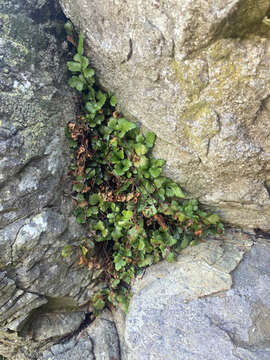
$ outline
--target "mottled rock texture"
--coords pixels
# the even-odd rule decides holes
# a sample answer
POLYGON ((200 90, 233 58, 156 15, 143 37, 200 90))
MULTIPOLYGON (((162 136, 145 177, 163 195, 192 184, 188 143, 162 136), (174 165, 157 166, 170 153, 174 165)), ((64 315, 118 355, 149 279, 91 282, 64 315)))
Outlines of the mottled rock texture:
POLYGON ((249 237, 239 233, 227 235, 223 241, 213 239, 196 247, 185 250, 174 264, 161 263, 149 268, 141 279, 137 279, 133 287, 134 293, 126 320, 121 319, 120 314, 115 314, 122 342, 122 360, 191 360, 268 360, 270 356, 270 303, 269 299, 270 279, 269 265, 270 261, 270 249, 269 242, 262 240, 254 242, 250 241, 249 237))
POLYGON ((74 95, 70 90, 67 84, 66 58, 68 45, 64 41, 63 27, 64 17, 59 6, 54 1, 44 0, 40 1, 0 0, 0 188, 0 354, 12 359, 33 359, 40 349, 46 347, 49 343, 69 334, 78 328, 85 317, 86 306, 95 288, 94 273, 77 265, 78 254, 65 259, 61 255, 61 250, 65 244, 77 243, 85 230, 78 226, 72 214, 70 191, 71 182, 67 175, 70 162, 69 152, 64 133, 66 123, 74 119, 75 113, 74 95))
POLYGON ((92 0, 59 0, 65 13, 85 35, 88 54, 103 86, 117 95, 121 109, 128 116, 141 122, 143 126, 157 133, 158 137, 154 154, 167 160, 167 173, 180 183, 190 194, 199 198, 201 202, 219 211, 225 221, 242 226, 270 230, 270 164, 270 124, 269 120, 270 102, 270 20, 270 0, 152 0, 146 1, 92 0))
POLYGON ((102 315, 91 324, 87 326, 81 331, 73 336, 69 339, 52 347, 43 353, 43 355, 37 360, 121 360, 118 335, 110 312, 106 310, 102 314, 102 315))

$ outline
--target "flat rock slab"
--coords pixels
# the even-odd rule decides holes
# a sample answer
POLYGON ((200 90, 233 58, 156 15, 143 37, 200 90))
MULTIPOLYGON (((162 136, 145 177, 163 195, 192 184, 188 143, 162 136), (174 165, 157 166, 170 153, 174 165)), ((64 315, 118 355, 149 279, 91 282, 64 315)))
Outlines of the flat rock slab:
POLYGON ((123 332, 123 360, 226 360, 269 360, 270 352, 270 244, 265 241, 256 242, 253 246, 248 236, 238 233, 228 235, 224 242, 219 240, 210 240, 206 243, 188 249, 181 254, 174 264, 161 263, 149 268, 141 279, 137 279, 133 289, 134 293, 126 319, 123 332))

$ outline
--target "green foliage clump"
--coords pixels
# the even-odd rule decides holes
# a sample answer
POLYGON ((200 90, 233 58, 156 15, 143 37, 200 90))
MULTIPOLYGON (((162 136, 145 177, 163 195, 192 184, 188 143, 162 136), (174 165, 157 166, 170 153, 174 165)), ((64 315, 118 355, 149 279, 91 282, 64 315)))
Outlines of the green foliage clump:
MULTIPOLYGON (((190 245, 194 245, 210 234, 224 232, 218 216, 200 209, 197 200, 188 199, 180 187, 172 180, 162 175, 162 171, 165 161, 160 159, 151 158, 150 154, 155 142, 155 135, 152 131, 142 134, 136 124, 122 117, 116 109, 117 102, 115 96, 109 96, 98 87, 95 81, 95 71, 89 66, 89 62, 84 54, 82 33, 79 38, 77 52, 67 65, 72 75, 69 81, 70 86, 81 92, 83 112, 77 122, 69 123, 67 133, 74 156, 74 163, 72 167, 74 177, 73 188, 76 205, 74 213, 78 223, 89 225, 89 239, 83 239, 81 262, 93 267, 97 263, 95 256, 99 256, 98 265, 103 266, 108 288, 95 294, 93 304, 97 311, 102 310, 106 303, 120 306, 127 312, 130 295, 130 284, 135 275, 144 268, 163 259, 172 262, 178 252, 190 245)), ((71 249, 67 247, 63 249, 63 256, 69 256, 71 249)))

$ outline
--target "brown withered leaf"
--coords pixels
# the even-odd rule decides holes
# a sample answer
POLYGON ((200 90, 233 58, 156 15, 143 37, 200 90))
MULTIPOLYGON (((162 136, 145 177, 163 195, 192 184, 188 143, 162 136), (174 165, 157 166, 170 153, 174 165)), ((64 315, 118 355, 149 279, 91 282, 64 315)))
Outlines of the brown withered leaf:
POLYGON ((137 162, 140 158, 136 155, 138 154, 134 154, 132 158, 132 161, 135 162, 137 162))
POLYGON ((78 165, 77 163, 77 174, 78 176, 82 176, 84 173, 85 167, 85 163, 81 164, 78 165))
POLYGON ((133 193, 129 193, 126 198, 126 201, 129 201, 134 198, 134 194, 133 193))
POLYGON ((195 236, 202 236, 203 234, 203 229, 200 229, 194 232, 195 236))
POLYGON ((74 207, 77 206, 78 202, 76 201, 78 200, 72 199, 72 203, 74 207))
POLYGON ((160 214, 155 214, 154 217, 155 219, 162 228, 164 231, 167 227, 164 220, 163 216, 160 214))
POLYGON ((113 117, 116 118, 118 118, 120 114, 118 111, 114 111, 113 113, 113 117))
POLYGON ((90 191, 91 189, 91 187, 87 185, 85 188, 84 186, 84 190, 83 188, 82 193, 86 193, 90 191))
POLYGON ((89 260, 87 265, 90 270, 92 270, 94 266, 93 262, 90 261, 89 260))
POLYGON ((84 256, 80 256, 79 260, 78 265, 83 265, 87 264, 87 260, 84 256))
POLYGON ((66 40, 67 38, 67 41, 71 43, 75 48, 77 48, 77 44, 76 43, 72 37, 73 36, 67 35, 66 40))
POLYGON ((85 154, 86 150, 84 145, 81 145, 78 150, 77 153, 76 158, 77 156, 77 160, 82 154, 85 154))
POLYGON ((84 208, 88 206, 88 202, 87 201, 83 201, 78 204, 78 205, 80 208, 84 208))
POLYGON ((71 132, 75 129, 76 125, 76 124, 71 122, 67 124, 69 125, 68 126, 71 132))

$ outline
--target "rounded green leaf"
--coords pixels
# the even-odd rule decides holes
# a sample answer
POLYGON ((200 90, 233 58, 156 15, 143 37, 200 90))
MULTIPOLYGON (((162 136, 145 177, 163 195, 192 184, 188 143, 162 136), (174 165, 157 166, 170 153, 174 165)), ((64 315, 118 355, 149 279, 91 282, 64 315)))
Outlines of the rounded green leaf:
POLYGON ((111 106, 115 107, 117 104, 117 100, 115 96, 114 95, 110 98, 110 102, 111 106))
POLYGON ((134 144, 136 145, 134 146, 136 154, 140 156, 143 155, 145 155, 148 151, 148 149, 144 144, 140 143, 136 143, 138 144, 134 144))
POLYGON ((67 65, 69 70, 73 72, 80 72, 81 70, 81 64, 77 62, 69 61, 68 60, 67 65))

